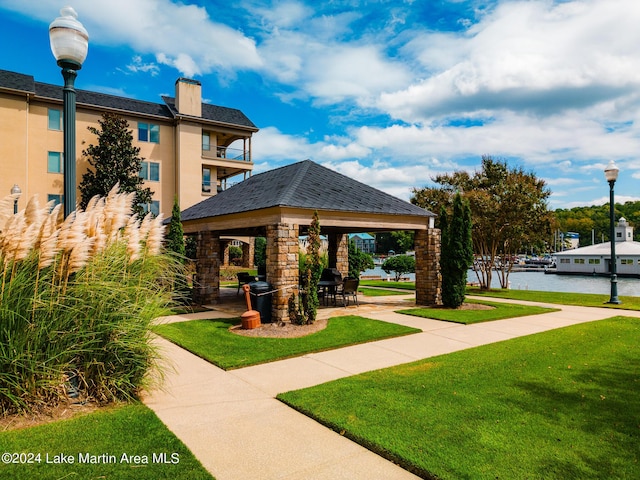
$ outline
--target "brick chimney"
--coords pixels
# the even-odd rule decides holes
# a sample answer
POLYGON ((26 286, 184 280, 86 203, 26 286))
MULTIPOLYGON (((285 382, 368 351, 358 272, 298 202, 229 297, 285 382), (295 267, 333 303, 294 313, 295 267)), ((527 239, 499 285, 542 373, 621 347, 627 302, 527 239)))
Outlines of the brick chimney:
POLYGON ((180 78, 176 81, 175 88, 175 105, 177 110, 180 114, 198 117, 202 117, 202 107, 201 84, 199 81, 185 78, 180 78))

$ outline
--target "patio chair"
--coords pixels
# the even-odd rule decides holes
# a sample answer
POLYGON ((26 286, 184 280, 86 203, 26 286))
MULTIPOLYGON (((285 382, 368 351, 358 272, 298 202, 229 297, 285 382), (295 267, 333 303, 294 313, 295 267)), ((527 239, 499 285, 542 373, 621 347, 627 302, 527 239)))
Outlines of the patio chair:
POLYGON ((237 290, 237 294, 238 296, 240 290, 243 285, 256 281, 256 277, 251 275, 247 272, 239 272, 237 273, 238 285, 237 290))
POLYGON ((333 299, 333 304, 335 305, 339 287, 342 285, 342 274, 335 268, 324 268, 321 274, 320 281, 320 287, 318 293, 319 299, 324 299, 324 303, 328 304, 329 299, 333 299), (327 281, 331 285, 326 285, 327 281), (321 286, 324 282, 325 286, 321 286))
POLYGON ((359 305, 358 303, 357 294, 359 286, 359 279, 347 277, 344 280, 338 293, 342 295, 343 301, 343 306, 349 306, 349 297, 353 297, 355 305, 359 305))

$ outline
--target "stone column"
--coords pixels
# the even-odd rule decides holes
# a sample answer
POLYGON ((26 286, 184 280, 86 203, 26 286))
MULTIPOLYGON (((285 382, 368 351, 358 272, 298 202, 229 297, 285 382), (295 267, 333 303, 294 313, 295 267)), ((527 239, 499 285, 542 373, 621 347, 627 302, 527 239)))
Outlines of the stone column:
POLYGON ((227 266, 231 265, 230 264, 230 253, 229 249, 230 245, 230 241, 224 240, 226 241, 220 241, 220 246, 222 253, 223 251, 222 265, 227 266))
POLYGON ((441 288, 440 257, 441 253, 441 233, 439 229, 415 230, 416 278, 416 305, 442 305, 441 288))
POLYGON ((349 268, 348 259, 348 234, 337 234, 333 233, 328 235, 328 268, 336 268, 343 276, 343 277, 348 275, 349 268))
POLYGON ((255 239, 251 236, 248 243, 242 243, 242 268, 253 269, 254 267, 255 239))
POLYGON ((290 287, 297 287, 299 282, 298 254, 299 250, 298 238, 299 234, 299 225, 281 223, 266 226, 266 270, 267 280, 277 292, 273 292, 272 303, 272 318, 274 322, 288 321, 288 299, 294 289, 290 287))
POLYGON ((220 259, 221 261, 220 248, 221 248, 219 235, 213 232, 205 231, 197 234, 197 243, 196 278, 194 284, 193 295, 195 303, 203 305, 208 304, 215 304, 219 302, 220 268, 220 259))

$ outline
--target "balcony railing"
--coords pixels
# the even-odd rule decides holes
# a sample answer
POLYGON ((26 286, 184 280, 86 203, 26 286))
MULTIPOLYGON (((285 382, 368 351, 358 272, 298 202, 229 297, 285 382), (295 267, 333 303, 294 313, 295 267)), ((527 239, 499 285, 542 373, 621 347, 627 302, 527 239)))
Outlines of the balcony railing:
POLYGON ((245 150, 233 148, 225 147, 217 146, 219 147, 213 147, 209 149, 203 149, 202 155, 203 157, 224 159, 236 161, 241 161, 250 162, 250 154, 249 150, 245 150))
POLYGON ((229 188, 234 185, 241 182, 223 182, 219 185, 214 185, 213 182, 207 181, 202 181, 202 194, 209 195, 213 195, 213 188, 218 193, 229 188))

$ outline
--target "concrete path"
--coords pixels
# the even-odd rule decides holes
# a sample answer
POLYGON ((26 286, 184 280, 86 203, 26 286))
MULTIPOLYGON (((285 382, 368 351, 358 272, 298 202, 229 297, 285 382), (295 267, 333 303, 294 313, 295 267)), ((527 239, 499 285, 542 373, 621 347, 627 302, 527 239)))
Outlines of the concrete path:
MULTIPOLYGON (((347 376, 569 325, 621 315, 640 317, 640 312, 617 311, 612 309, 545 305, 562 310, 555 312, 467 326, 392 313, 399 305, 388 308, 374 303, 357 307, 320 311, 325 315, 348 313, 419 328, 422 333, 343 348, 226 372, 162 339, 156 340, 174 368, 167 369, 162 390, 156 390, 145 396, 144 401, 158 416, 187 446, 217 480, 260 480, 383 479, 388 480, 413 479, 417 477, 286 406, 274 398, 278 393, 319 384, 347 376)), ((190 318, 224 318, 238 315, 222 312, 207 312, 203 314, 192 314, 190 318)), ((184 320, 183 315, 169 321, 184 320)), ((511 303, 533 303, 507 300, 511 303)))

